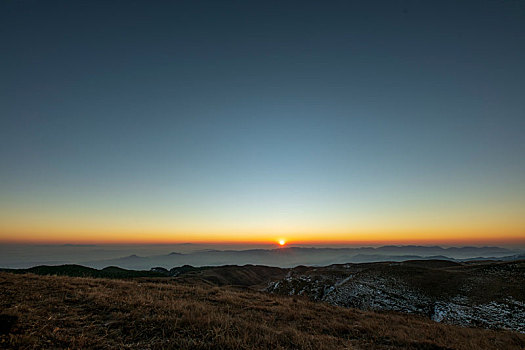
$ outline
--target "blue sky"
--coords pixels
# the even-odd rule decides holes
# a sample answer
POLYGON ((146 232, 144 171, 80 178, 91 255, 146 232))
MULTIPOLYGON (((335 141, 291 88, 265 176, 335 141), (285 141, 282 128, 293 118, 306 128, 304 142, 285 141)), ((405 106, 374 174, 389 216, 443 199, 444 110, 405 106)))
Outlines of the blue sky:
POLYGON ((202 1, 162 2, 128 1, 72 2, 4 1, 0 6, 0 77, 0 177, 1 239, 54 237, 55 232, 70 232, 69 240, 75 241, 90 231, 138 231, 148 240, 150 232, 166 231, 165 239, 190 241, 197 232, 217 232, 210 239, 227 239, 223 232, 234 232, 245 239, 268 237, 326 232, 323 238, 341 240, 352 232, 392 232, 392 241, 403 231, 421 231, 421 237, 439 237, 439 232, 467 232, 475 240, 477 230, 492 230, 494 236, 524 238, 525 176, 525 68, 525 4, 513 1, 429 2, 393 1, 349 2, 206 2, 202 1))

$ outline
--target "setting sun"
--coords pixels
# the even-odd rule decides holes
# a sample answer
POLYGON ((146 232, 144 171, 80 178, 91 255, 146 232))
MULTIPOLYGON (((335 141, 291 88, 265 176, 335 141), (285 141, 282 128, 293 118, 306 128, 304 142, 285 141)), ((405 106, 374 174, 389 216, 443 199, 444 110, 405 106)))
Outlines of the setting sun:
POLYGON ((283 239, 280 239, 278 242, 280 246, 284 246, 286 243, 287 242, 283 239))

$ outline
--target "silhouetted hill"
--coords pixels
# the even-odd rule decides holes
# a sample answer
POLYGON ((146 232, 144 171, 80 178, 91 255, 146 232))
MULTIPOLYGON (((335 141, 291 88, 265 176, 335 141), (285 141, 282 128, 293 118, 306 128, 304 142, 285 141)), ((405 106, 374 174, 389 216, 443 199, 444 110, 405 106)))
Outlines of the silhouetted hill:
POLYGON ((100 270, 79 265, 69 265, 47 266, 38 266, 26 269, 0 269, 2 271, 21 274, 28 273, 33 273, 39 275, 55 275, 59 276, 82 277, 109 278, 126 278, 149 277, 164 277, 164 274, 153 271, 141 271, 129 270, 113 266, 106 267, 100 270))

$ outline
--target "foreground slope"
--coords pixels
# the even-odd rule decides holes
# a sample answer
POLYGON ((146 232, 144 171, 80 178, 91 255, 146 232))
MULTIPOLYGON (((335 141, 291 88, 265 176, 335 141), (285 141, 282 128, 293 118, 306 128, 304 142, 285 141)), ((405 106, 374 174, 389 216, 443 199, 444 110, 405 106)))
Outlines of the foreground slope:
POLYGON ((173 283, 170 279, 159 279, 155 282, 136 279, 131 281, 54 276, 19 275, 0 272, 0 348, 142 348, 235 349, 250 348, 273 349, 293 348, 302 349, 332 349, 343 348, 366 349, 522 349, 525 345, 525 336, 514 332, 466 328, 436 323, 422 317, 406 315, 368 312, 311 302, 306 299, 272 295, 253 291, 203 285, 173 283))

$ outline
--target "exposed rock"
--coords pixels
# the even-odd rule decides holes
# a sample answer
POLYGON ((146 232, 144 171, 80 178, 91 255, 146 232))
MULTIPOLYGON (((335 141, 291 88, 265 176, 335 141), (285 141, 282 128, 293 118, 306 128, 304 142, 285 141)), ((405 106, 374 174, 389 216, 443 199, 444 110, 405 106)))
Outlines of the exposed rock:
POLYGON ((525 303, 512 297, 518 288, 518 297, 523 297, 523 290, 519 294, 520 284, 524 281, 523 262, 513 263, 499 263, 459 266, 439 266, 435 263, 426 269, 400 272, 416 265, 416 262, 385 264, 352 264, 338 265, 299 271, 291 270, 285 278, 270 283, 266 289, 270 293, 289 295, 305 295, 314 300, 326 302, 335 305, 375 311, 394 311, 427 316, 436 321, 465 326, 473 326, 487 328, 503 328, 525 333, 525 303), (431 279, 435 277, 437 282, 424 283, 426 279, 431 279), (442 286, 449 280, 451 286, 442 286), (505 290, 510 294, 504 295, 505 290), (485 292, 481 289, 485 286, 485 292))

